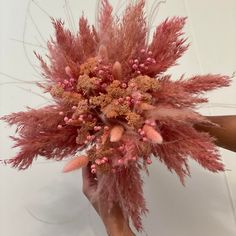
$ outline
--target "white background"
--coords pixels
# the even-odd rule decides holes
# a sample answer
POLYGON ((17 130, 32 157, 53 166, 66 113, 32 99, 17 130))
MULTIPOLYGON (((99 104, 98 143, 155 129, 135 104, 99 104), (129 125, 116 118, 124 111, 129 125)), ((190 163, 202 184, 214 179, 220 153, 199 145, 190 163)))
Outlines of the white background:
MULTIPOLYGON (((6 166, 0 166, 0 236, 7 236, 91 236, 96 235, 101 236, 106 235, 104 228, 100 220, 81 192, 81 171, 65 175, 61 171, 64 162, 50 162, 39 158, 29 170, 21 172, 6 166)), ((145 177, 145 194, 150 212, 144 222, 146 233, 150 236, 236 236, 236 156, 233 152, 221 150, 223 160, 228 171, 220 174, 212 174, 191 162, 192 177, 186 180, 186 187, 182 186, 176 176, 167 171, 166 167, 157 161, 150 167, 151 177, 145 177)), ((33 3, 29 5, 27 0, 0 0, 0 115, 22 110, 27 106, 38 107, 44 105, 48 101, 37 95, 38 91, 35 85, 27 83, 11 83, 14 81, 1 73, 27 81, 35 81, 40 79, 37 74, 38 68, 32 53, 33 48, 44 53, 42 48, 30 45, 45 45, 44 40, 48 39, 51 32, 50 20, 47 15, 66 19, 65 9, 63 0, 39 0, 34 2, 39 3, 42 10, 33 3), (22 41, 26 42, 24 50, 22 41), (27 59, 31 60, 31 65, 27 59)), ((170 71, 177 77, 183 73, 187 75, 210 73, 220 73, 230 75, 236 70, 236 0, 208 0, 204 1, 188 0, 168 0, 166 4, 162 5, 154 23, 159 23, 168 16, 189 16, 185 30, 191 44, 191 48, 180 61, 180 65, 170 71)), ((202 107, 200 112, 207 115, 236 114, 236 84, 234 80, 232 87, 216 91, 209 94, 210 104, 202 107)), ((69 1, 76 23, 83 9, 86 15, 93 23, 96 0, 71 0, 69 1)), ((17 150, 11 149, 12 144, 7 136, 15 131, 0 123, 1 132, 0 158, 5 159, 13 156, 17 150)), ((153 1, 149 0, 149 8, 153 1)))

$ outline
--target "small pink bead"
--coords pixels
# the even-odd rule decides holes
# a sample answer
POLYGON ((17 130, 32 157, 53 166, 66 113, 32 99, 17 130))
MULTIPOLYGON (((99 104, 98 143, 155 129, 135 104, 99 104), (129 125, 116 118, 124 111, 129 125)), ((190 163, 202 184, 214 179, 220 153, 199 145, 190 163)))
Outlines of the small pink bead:
POLYGON ((122 88, 126 88, 127 86, 127 84, 126 83, 122 83, 122 88))
POLYGON ((149 120, 145 120, 145 124, 150 124, 152 122, 149 120))
POLYGON ((150 57, 146 59, 146 61, 151 62, 152 62, 152 59, 150 57))
POLYGON ((149 124, 152 126, 156 126, 156 122, 154 121, 153 121, 149 124))
POLYGON ((144 64, 140 64, 140 67, 143 68, 146 66, 144 64))
POLYGON ((101 161, 102 164, 106 163, 106 162, 103 158, 101 161))
POLYGON ((79 117, 79 121, 83 121, 83 117, 79 117))
POLYGON ((123 146, 119 146, 118 149, 118 150, 123 151, 124 149, 124 147, 123 146))
POLYGON ((95 174, 96 173, 96 169, 92 169, 91 172, 91 173, 95 174))
POLYGON ((97 126, 97 130, 101 130, 103 128, 101 126, 97 126))
POLYGON ((147 51, 145 49, 140 49, 142 50, 139 52, 144 53, 147 51))
POLYGON ((141 71, 137 71, 137 74, 141 74, 141 71))
POLYGON ((138 66, 137 64, 133 64, 132 68, 135 70, 139 67, 138 66))
POLYGON ((130 87, 135 87, 136 86, 135 83, 130 83, 130 87))
POLYGON ((148 139, 145 137, 143 137, 142 141, 143 140, 145 143, 148 139))
POLYGON ((135 161, 138 159, 136 157, 132 157, 132 160, 135 161))
POLYGON ((126 96, 125 100, 126 99, 128 101, 132 100, 131 99, 131 97, 130 96, 126 96))
POLYGON ((73 106, 72 109, 75 110, 78 108, 75 106, 73 106))
POLYGON ((59 112, 59 115, 64 115, 64 112, 60 111, 62 112, 59 112))
POLYGON ((150 56, 153 54, 152 51, 149 51, 148 54, 150 56))
POLYGON ((104 129, 105 130, 109 130, 109 126, 105 126, 104 129))
POLYGON ((148 164, 152 164, 152 160, 151 159, 147 159, 146 162, 148 164))
POLYGON ((99 72, 99 76, 100 75, 104 73, 104 71, 103 70, 99 70, 98 74, 99 72))
POLYGON ((91 169, 95 169, 96 167, 95 163, 94 165, 93 163, 91 166, 91 169))
POLYGON ((121 104, 124 100, 123 98, 119 98, 118 100, 121 104))
POLYGON ((97 160, 96 158, 95 163, 99 165, 101 164, 101 161, 98 159, 97 160))
POLYGON ((145 134, 145 133, 142 129, 140 132, 140 135, 144 136, 145 134))
POLYGON ((123 164, 123 160, 121 159, 119 159, 118 162, 118 164, 123 164))
POLYGON ((103 159, 106 163, 108 160, 108 158, 107 157, 103 157, 103 159))
POLYGON ((138 64, 139 62, 138 58, 137 60, 136 58, 134 61, 135 64, 138 64))
POLYGON ((58 129, 62 129, 62 125, 58 125, 57 127, 58 129))
POLYGON ((64 121, 66 122, 70 119, 68 117, 64 117, 64 121))

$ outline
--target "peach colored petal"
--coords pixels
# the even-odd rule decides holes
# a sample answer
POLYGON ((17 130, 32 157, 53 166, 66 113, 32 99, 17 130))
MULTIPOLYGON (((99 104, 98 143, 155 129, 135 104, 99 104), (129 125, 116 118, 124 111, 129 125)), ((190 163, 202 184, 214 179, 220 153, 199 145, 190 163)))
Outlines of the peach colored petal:
POLYGON ((143 131, 145 132, 147 138, 153 142, 154 143, 161 144, 163 142, 163 138, 162 137, 153 127, 148 125, 144 125, 143 127, 143 131))
POLYGON ((121 139, 124 132, 124 130, 123 126, 119 125, 114 126, 111 130, 110 135, 110 141, 113 142, 117 142, 121 139))
POLYGON ((65 173, 73 171, 77 169, 79 169, 87 165, 89 160, 88 161, 88 157, 86 156, 80 156, 78 157, 74 158, 76 159, 71 160, 64 166, 63 171, 65 173))

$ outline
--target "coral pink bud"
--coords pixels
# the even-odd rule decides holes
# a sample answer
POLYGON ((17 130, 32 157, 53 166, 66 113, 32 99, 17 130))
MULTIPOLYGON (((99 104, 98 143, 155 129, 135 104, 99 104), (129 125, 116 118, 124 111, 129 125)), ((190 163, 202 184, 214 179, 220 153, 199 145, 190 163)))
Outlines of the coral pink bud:
POLYGON ((135 64, 138 64, 139 62, 138 58, 137 60, 136 58, 134 61, 135 64))
POLYGON ((141 74, 141 71, 137 71, 137 74, 141 74))
POLYGON ((133 64, 132 68, 135 70, 139 67, 138 66, 137 64, 133 64))
POLYGON ((119 125, 114 126, 111 130, 110 135, 110 141, 113 142, 117 142, 121 140, 119 139, 121 139, 124 132, 124 130, 123 126, 119 125))
POLYGON ((106 163, 106 162, 103 158, 101 161, 102 164, 106 163))
POLYGON ((152 51, 149 51, 148 54, 150 56, 153 54, 152 51))
POLYGON ((145 142, 149 140, 145 137, 142 138, 142 140, 145 142))
POLYGON ((75 106, 73 106, 72 109, 75 110, 78 108, 75 106))
POLYGON ((77 157, 74 159, 68 162, 63 169, 64 174, 65 173, 68 172, 81 168, 85 166, 87 166, 87 165, 89 161, 88 157, 86 156, 80 156, 78 157, 77 157))
POLYGON ((68 80, 64 80, 63 82, 64 84, 68 84, 70 82, 68 80))
POLYGON ((102 127, 101 126, 97 126, 97 130, 101 130, 102 127))
POLYGON ((145 49, 141 49, 140 51, 141 53, 145 53, 147 51, 145 49))
POLYGON ((132 100, 131 99, 131 97, 130 96, 126 96, 125 100, 126 99, 128 101, 132 100))
POLYGON ((119 159, 118 162, 118 164, 123 164, 123 160, 121 159, 119 159))
POLYGON ((148 62, 152 62, 152 57, 151 59, 150 57, 145 60, 148 62))
POLYGON ((136 157, 132 157, 132 160, 135 161, 138 159, 136 157))
POLYGON ((96 172, 96 169, 92 169, 91 172, 93 174, 97 173, 96 172))
POLYGON ((62 129, 62 125, 58 125, 57 127, 58 129, 62 129))
POLYGON ((144 136, 145 134, 145 133, 142 129, 140 132, 140 135, 144 136))
POLYGON ((152 160, 151 159, 147 159, 146 162, 148 164, 152 164, 152 160))
POLYGON ((59 115, 64 115, 64 112, 60 111, 62 112, 59 112, 59 115))
POLYGON ((106 163, 108 160, 108 158, 107 157, 103 157, 103 159, 106 163))
POLYGON ((139 134, 142 130, 140 127, 138 130, 139 134))
POLYGON ((65 69, 66 74, 70 77, 74 77, 72 75, 72 71, 70 67, 68 66, 66 66, 65 69))
POLYGON ((66 122, 70 119, 68 117, 64 117, 64 121, 66 122))
POLYGON ((163 142, 163 138, 162 137, 152 126, 148 125, 144 125, 143 128, 143 129, 145 133, 147 138, 154 143, 161 144, 163 142))

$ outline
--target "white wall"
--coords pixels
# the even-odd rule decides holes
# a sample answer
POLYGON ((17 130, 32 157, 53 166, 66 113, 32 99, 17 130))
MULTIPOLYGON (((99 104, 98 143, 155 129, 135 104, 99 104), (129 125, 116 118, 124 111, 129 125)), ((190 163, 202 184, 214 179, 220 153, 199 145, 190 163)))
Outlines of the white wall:
MULTIPOLYGON (((53 235, 62 236, 73 236, 77 235, 90 236, 96 235, 101 236, 106 234, 98 217, 81 192, 81 171, 65 175, 61 174, 61 170, 64 163, 49 162, 39 159, 30 169, 24 172, 20 172, 5 166, 0 166, 0 236, 49 236, 53 235)), ((195 163, 191 162, 192 178, 188 179, 185 187, 181 186, 176 176, 167 171, 166 167, 156 161, 151 167, 151 177, 145 177, 145 195, 147 199, 150 213, 144 221, 147 234, 151 236, 231 236, 236 235, 236 154, 229 151, 222 150, 222 157, 229 171, 217 175, 204 170, 195 163)), ((183 73, 187 75, 209 73, 224 73, 230 75, 236 70, 236 0, 230 0, 225 1, 217 0, 196 1, 191 0, 168 0, 166 4, 162 6, 156 19, 157 23, 169 16, 180 15, 189 17, 185 30, 191 42, 191 48, 181 60, 180 65, 170 70, 178 76, 183 73)), ((28 15, 26 23, 24 42, 38 44, 43 43, 43 38, 47 39, 51 30, 48 16, 32 2, 27 13, 28 0, 0 0, 0 72, 28 81, 39 79, 37 73, 38 68, 32 69, 27 59, 26 51, 33 66, 37 64, 33 58, 32 51, 35 47, 25 43, 25 52, 22 43, 11 39, 23 40, 25 16, 28 15), (35 28, 35 24, 41 33, 42 38, 35 28), (28 13, 32 14, 34 25, 28 13)), ((0 115, 21 110, 28 106, 38 107, 45 104, 46 100, 29 91, 39 92, 34 86, 25 83, 15 84, 0 84, 0 115)), ((214 92, 210 94, 210 105, 202 107, 201 112, 208 115, 219 114, 236 114, 236 83, 235 80, 232 87, 214 92)), ((95 0, 69 0, 76 21, 83 11, 90 20, 94 20, 95 0)), ((12 142, 6 137, 13 133, 15 129, 9 129, 6 125, 0 124, 1 134, 0 158, 9 158, 17 152, 11 148, 12 142)), ((63 0, 38 0, 39 5, 52 16, 65 18, 63 0)), ((13 81, 0 73, 0 83, 13 81)))

